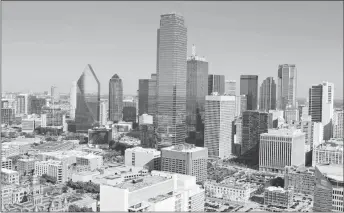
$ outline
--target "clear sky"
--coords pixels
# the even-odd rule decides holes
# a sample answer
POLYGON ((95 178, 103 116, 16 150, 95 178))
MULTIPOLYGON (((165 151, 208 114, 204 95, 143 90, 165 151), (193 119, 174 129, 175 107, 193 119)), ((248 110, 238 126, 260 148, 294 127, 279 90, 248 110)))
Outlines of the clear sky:
POLYGON ((155 2, 62 2, 2 2, 2 43, 2 75, 3 91, 24 92, 31 90, 35 92, 49 91, 52 84, 56 85, 62 93, 69 92, 72 80, 77 80, 87 64, 91 64, 100 80, 102 94, 108 94, 108 81, 116 72, 123 80, 125 94, 135 94, 138 87, 138 79, 147 78, 156 71, 157 28, 159 28, 160 15, 174 11, 184 15, 188 31, 188 55, 191 55, 191 45, 195 44, 198 55, 205 56, 209 64, 209 73, 225 75, 227 80, 240 80, 240 74, 259 75, 259 85, 267 77, 272 76, 276 81, 278 65, 287 63, 296 64, 298 71, 298 97, 306 97, 310 86, 326 80, 335 83, 335 98, 343 98, 343 6, 341 2, 317 2, 313 1, 301 2, 294 1, 284 2, 155 2))

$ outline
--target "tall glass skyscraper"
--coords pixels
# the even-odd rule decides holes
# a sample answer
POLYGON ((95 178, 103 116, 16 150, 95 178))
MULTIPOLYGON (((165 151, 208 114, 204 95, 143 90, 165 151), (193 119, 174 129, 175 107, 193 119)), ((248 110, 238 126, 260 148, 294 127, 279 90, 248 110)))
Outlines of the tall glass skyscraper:
POLYGON ((155 116, 156 112, 157 94, 157 75, 155 74, 151 74, 151 79, 149 79, 148 86, 148 114, 154 116, 155 116))
POLYGON ((209 74, 208 77, 208 95, 212 95, 213 92, 217 92, 219 95, 223 95, 225 92, 225 76, 223 75, 217 75, 209 74))
POLYGON ((139 79, 139 84, 138 101, 138 114, 139 116, 145 113, 147 114, 148 112, 148 107, 149 89, 149 79, 139 79))
POLYGON ((278 105, 278 109, 284 110, 289 106, 293 108, 296 107, 296 103, 297 81, 297 70, 294 64, 283 64, 283 65, 279 65, 278 70, 278 88, 277 92, 278 98, 277 97, 278 105))
POLYGON ((157 125, 157 142, 161 144, 173 144, 171 145, 185 143, 186 133, 185 123, 186 119, 186 84, 187 64, 186 60, 187 56, 187 29, 184 24, 184 18, 181 16, 174 13, 161 15, 160 26, 158 34, 157 81, 157 112, 156 117, 157 125))
POLYGON ((122 81, 116 73, 110 80, 109 83, 109 120, 114 122, 118 122, 122 120, 123 104, 123 88, 122 81))
POLYGON ((276 108, 276 85, 274 80, 272 77, 268 77, 263 81, 261 86, 260 89, 260 96, 259 109, 262 111, 268 112, 270 110, 275 110, 276 108))
POLYGON ((100 84, 91 65, 88 64, 77 82, 77 99, 75 116, 76 132, 86 132, 90 129, 95 125, 99 125, 100 105, 100 84))
POLYGON ((246 95, 247 99, 247 110, 257 110, 258 89, 258 76, 256 75, 241 75, 240 78, 240 95, 246 95))

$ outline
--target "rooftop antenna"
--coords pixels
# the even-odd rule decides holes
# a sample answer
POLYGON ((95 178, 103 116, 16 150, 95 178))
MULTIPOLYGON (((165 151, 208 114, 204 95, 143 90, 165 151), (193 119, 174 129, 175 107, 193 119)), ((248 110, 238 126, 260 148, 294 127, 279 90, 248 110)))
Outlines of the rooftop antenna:
POLYGON ((194 44, 192 46, 192 56, 195 57, 196 55, 196 48, 194 44))

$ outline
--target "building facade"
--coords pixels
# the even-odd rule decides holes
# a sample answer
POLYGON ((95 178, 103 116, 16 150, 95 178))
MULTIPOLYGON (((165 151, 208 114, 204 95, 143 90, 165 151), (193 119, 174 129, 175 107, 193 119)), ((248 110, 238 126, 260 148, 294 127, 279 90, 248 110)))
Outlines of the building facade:
POLYGON ((270 110, 275 110, 276 108, 276 85, 274 79, 271 77, 267 77, 262 83, 260 89, 260 96, 259 109, 262 111, 268 112, 270 110))
POLYGON ((110 80, 109 83, 109 120, 114 122, 118 122, 122 120, 123 102, 123 86, 122 81, 116 73, 110 80))
POLYGON ((149 79, 139 79, 139 83, 138 104, 138 115, 140 116, 143 114, 147 114, 148 112, 148 108, 149 90, 149 79))
POLYGON ((313 151, 312 160, 312 165, 313 167, 319 164, 327 164, 325 163, 332 164, 343 164, 343 139, 337 139, 338 141, 334 140, 319 144, 319 145, 314 147, 313 151))
POLYGON ((247 101, 246 109, 249 110, 257 110, 258 100, 258 76, 256 75, 241 75, 240 78, 240 95, 246 95, 247 101))
POLYGON ((17 171, 11 170, 5 168, 1 168, 1 181, 3 181, 5 183, 10 184, 14 184, 19 185, 19 173, 17 171))
POLYGON ((344 136, 343 132, 344 130, 343 124, 344 116, 343 118, 344 111, 342 110, 336 110, 335 112, 334 110, 333 123, 333 138, 343 138, 344 136))
POLYGON ((236 81, 234 80, 226 80, 225 83, 225 94, 236 96, 236 81))
POLYGON ((210 95, 215 92, 216 92, 221 95, 224 95, 225 91, 225 76, 223 75, 219 75, 209 74, 208 77, 208 95, 210 95))
POLYGON ((278 84, 277 93, 278 109, 283 110, 285 110, 288 105, 293 106, 291 107, 296 107, 297 84, 297 70, 295 65, 293 64, 282 64, 284 65, 279 65, 278 70, 278 84))
POLYGON ((290 208, 293 204, 293 196, 294 194, 292 189, 284 189, 280 187, 277 187, 271 186, 267 188, 266 188, 264 192, 264 205, 269 206, 273 206, 286 208, 290 208))
POLYGON ((312 197, 314 193, 315 179, 315 171, 313 167, 309 167, 299 166, 301 167, 293 166, 286 166, 285 169, 284 177, 285 181, 284 186, 285 184, 285 188, 293 188, 294 193, 302 194, 307 195, 312 195, 312 197))
POLYGON ((223 96, 214 95, 210 96, 206 96, 205 115, 205 124, 204 143, 204 147, 208 148, 208 156, 211 158, 224 158, 229 157, 232 151, 232 123, 235 117, 235 96, 223 96))
POLYGON ((206 181, 204 185, 206 196, 214 198, 222 199, 225 201, 232 201, 237 202, 244 203, 248 202, 251 195, 251 193, 250 184, 225 183, 217 183, 214 181, 206 181))
POLYGON ((160 170, 161 166, 161 152, 155 149, 146 148, 138 147, 133 147, 135 148, 126 149, 125 152, 125 165, 127 166, 142 167, 150 171, 155 170, 160 170))

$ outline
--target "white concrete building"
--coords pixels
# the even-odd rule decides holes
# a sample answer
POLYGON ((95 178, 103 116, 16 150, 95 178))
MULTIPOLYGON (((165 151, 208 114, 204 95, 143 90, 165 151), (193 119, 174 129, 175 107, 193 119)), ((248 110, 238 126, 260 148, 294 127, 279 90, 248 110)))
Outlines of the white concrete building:
POLYGON ((197 147, 193 145, 189 144, 179 144, 181 145, 172 146, 161 149, 161 171, 165 171, 188 175, 195 176, 197 182, 202 182, 206 181, 207 177, 207 168, 208 152, 207 148, 201 147, 197 147))
POLYGON ((334 110, 333 123, 333 138, 342 138, 344 137, 343 130, 344 132, 343 122, 344 116, 343 118, 344 111, 342 110, 336 110, 335 112, 334 110))
POLYGON ((9 184, 15 184, 19 185, 19 173, 17 171, 11 170, 5 168, 1 168, 1 181, 2 181, 9 184))
POLYGON ((305 120, 301 121, 301 129, 304 134, 305 132, 305 144, 310 146, 310 150, 313 150, 313 148, 319 145, 323 140, 323 126, 321 122, 313 122, 309 119, 303 119, 305 120))
POLYGON ((67 164, 63 162, 59 161, 51 160, 47 160, 49 161, 36 161, 35 164, 35 173, 37 176, 41 176, 44 174, 49 175, 47 176, 55 177, 58 184, 59 183, 63 183, 67 181, 68 181, 68 177, 67 164))
POLYGON ((87 182, 92 181, 95 176, 100 175, 100 172, 98 171, 83 171, 85 172, 73 173, 72 176, 72 181, 75 182, 79 181, 82 182, 87 182))
POLYGON ((293 188, 295 194, 296 193, 310 195, 314 195, 314 189, 315 177, 314 173, 315 171, 313 167, 306 167, 302 166, 298 167, 294 166, 287 166, 285 169, 284 177, 285 181, 285 188, 293 188))
POLYGON ((125 165, 128 166, 140 167, 148 169, 149 171, 154 170, 160 170, 161 164, 161 152, 155 149, 146 148, 138 147, 133 147, 135 148, 130 148, 125 150, 125 165))
POLYGON ((226 201, 233 201, 237 202, 244 203, 248 202, 251 194, 250 184, 244 183, 239 183, 241 184, 235 183, 217 183, 214 181, 206 181, 204 185, 206 194, 209 197, 222 199, 226 201))
POLYGON ((6 158, 2 158, 1 163, 1 168, 3 168, 7 169, 12 170, 12 159, 6 158))
POLYGON ((205 198, 204 191, 200 186, 196 184, 196 178, 192 176, 178 174, 174 174, 165 172, 153 171, 150 175, 135 181, 129 181, 116 185, 110 185, 104 184, 100 186, 100 211, 127 211, 132 212, 145 211, 204 211, 204 202, 205 198))
POLYGON ((236 80, 226 80, 225 83, 225 94, 231 95, 235 96, 236 94, 236 80))
POLYGON ((285 122, 289 124, 294 122, 297 121, 298 121, 299 115, 298 109, 296 108, 286 108, 284 112, 284 116, 285 122))
POLYGON ((313 149, 312 161, 312 165, 313 167, 319 164, 329 163, 330 164, 343 164, 343 139, 333 139, 319 145, 313 149))
POLYGON ((75 113, 77 102, 77 81, 73 81, 72 84, 72 86, 70 92, 70 117, 71 119, 75 119, 75 113))
POLYGON ((153 124, 153 116, 151 115, 145 114, 141 114, 143 115, 139 116, 139 122, 140 126, 142 124, 153 124))
POLYGON ((205 122, 204 143, 204 147, 208 148, 208 154, 209 158, 226 158, 231 155, 232 147, 232 122, 235 116, 235 96, 223 96, 214 95, 210 96, 206 96, 205 113, 205 122))
POLYGON ((259 170, 271 172, 284 173, 285 166, 294 166, 305 165, 305 134, 300 131, 302 130, 293 128, 291 129, 279 129, 277 130, 273 129, 269 129, 267 133, 263 133, 260 137, 259 160, 259 170))

